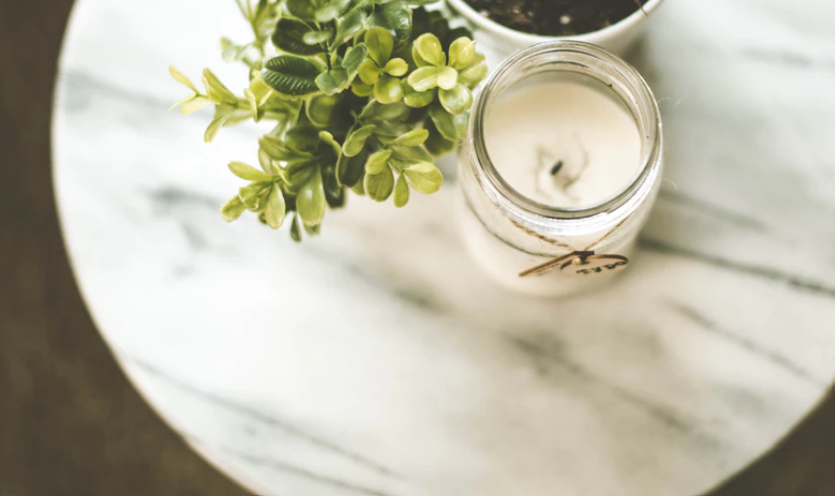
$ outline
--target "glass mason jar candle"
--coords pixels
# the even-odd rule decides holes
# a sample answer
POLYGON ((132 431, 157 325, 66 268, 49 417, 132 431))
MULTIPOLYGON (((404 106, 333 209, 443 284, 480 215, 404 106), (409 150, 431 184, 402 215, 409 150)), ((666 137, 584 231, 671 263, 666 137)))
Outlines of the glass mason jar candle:
POLYGON ((609 281, 615 273, 628 268, 638 232, 643 225, 655 199, 661 179, 662 161, 662 132, 659 111, 650 89, 638 72, 621 59, 594 45, 572 41, 538 43, 511 56, 488 78, 474 103, 467 138, 459 150, 458 167, 463 196, 459 215, 465 242, 473 258, 488 274, 505 286, 527 293, 542 295, 566 295, 587 290, 609 281))

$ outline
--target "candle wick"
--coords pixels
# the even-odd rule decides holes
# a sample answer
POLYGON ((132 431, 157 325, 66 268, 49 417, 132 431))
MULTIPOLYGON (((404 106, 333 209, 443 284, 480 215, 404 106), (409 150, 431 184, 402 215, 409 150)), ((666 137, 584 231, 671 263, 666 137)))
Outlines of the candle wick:
POLYGON ((565 183, 564 188, 566 191, 576 183, 582 176, 584 172, 588 166, 588 153, 579 137, 579 136, 574 135, 577 140, 578 146, 583 156, 581 164, 579 169, 576 174, 572 177, 565 183))
POLYGON ((553 176, 557 174, 561 169, 563 165, 563 162, 564 161, 560 160, 551 168, 550 173, 553 176))

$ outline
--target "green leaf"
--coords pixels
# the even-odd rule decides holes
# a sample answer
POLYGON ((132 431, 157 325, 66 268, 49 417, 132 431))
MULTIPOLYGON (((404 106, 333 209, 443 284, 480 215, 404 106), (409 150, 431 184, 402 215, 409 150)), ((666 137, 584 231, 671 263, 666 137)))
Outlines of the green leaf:
MULTIPOLYGON (((270 98, 263 106, 264 116, 275 121, 274 127, 269 133, 276 136, 282 136, 290 129, 298 125, 302 116, 301 112, 304 104, 304 100, 289 100, 284 97, 270 98)), ((271 90, 272 96, 277 96, 276 92, 271 90)))
POLYGON ((418 92, 409 85, 407 81, 403 81, 402 84, 404 91, 404 101, 407 106, 414 108, 421 108, 430 104, 434 99, 435 92, 432 90, 422 92, 418 92))
POLYGON ((264 213, 267 224, 273 229, 278 229, 283 223, 285 217, 286 209, 285 201, 282 193, 278 185, 274 185, 267 199, 267 205, 264 213))
POLYGON ((341 45, 350 39, 362 30, 367 18, 367 14, 361 10, 355 10, 347 15, 338 22, 338 26, 336 34, 334 38, 334 44, 341 45))
POLYGON ((268 134, 259 139, 259 144, 262 150, 274 159, 280 161, 293 162, 311 160, 314 156, 307 152, 297 150, 296 148, 292 147, 284 140, 275 136, 268 134))
POLYGON ((450 67, 444 67, 438 75, 437 80, 437 84, 439 88, 446 89, 448 90, 454 88, 458 83, 458 72, 450 67))
POLYGON ((471 89, 475 88, 486 76, 488 71, 488 68, 483 54, 477 53, 473 58, 472 62, 464 68, 459 70, 458 75, 458 82, 466 86, 471 89))
POLYGON ((335 68, 320 74, 315 80, 318 87, 327 94, 335 94, 344 90, 352 83, 357 74, 359 68, 367 55, 367 48, 361 44, 353 48, 349 48, 342 62, 342 67, 335 68))
POLYGON ((418 37, 413 43, 413 47, 418 54, 421 60, 426 62, 431 65, 437 67, 444 67, 446 64, 446 58, 443 52, 440 40, 432 33, 425 33, 418 37))
POLYGON ((415 147, 424 143, 429 135, 429 131, 425 129, 415 129, 400 136, 386 145, 388 147, 415 147))
POLYGON ((351 187, 351 190, 356 194, 360 196, 364 196, 366 195, 364 187, 364 181, 358 181, 355 185, 351 187))
POLYGON ((260 171, 253 167, 241 162, 233 161, 228 163, 228 166, 231 172, 240 178, 251 181, 271 181, 272 177, 264 172, 260 171))
POLYGON ((443 136, 436 128, 433 121, 431 119, 425 124, 430 136, 424 144, 425 147, 429 153, 435 157, 439 157, 453 151, 456 145, 456 141, 450 140, 443 136))
POLYGON ((280 18, 277 23, 275 30, 272 37, 273 44, 280 50, 287 53, 296 55, 309 56, 322 52, 322 48, 318 46, 313 46, 305 43, 304 38, 305 34, 312 31, 305 23, 291 18, 280 18))
POLYGON ((274 176, 278 175, 278 165, 274 163, 272 158, 263 148, 259 146, 258 155, 259 163, 263 171, 270 176, 274 176))
POLYGON ((345 189, 338 181, 336 177, 336 164, 335 164, 322 167, 322 176, 325 195, 327 206, 332 209, 335 209, 344 206, 346 198, 345 189))
POLYGON ((408 203, 409 197, 409 188, 403 174, 401 174, 398 179, 394 191, 394 203, 396 207, 400 208, 404 206, 408 203))
POLYGON ((365 164, 365 170, 366 174, 375 175, 380 174, 385 169, 389 159, 392 154, 392 150, 380 150, 375 152, 369 156, 365 164))
POLYGON ((394 184, 394 179, 393 174, 390 168, 385 167, 379 174, 366 174, 363 185, 366 193, 369 197, 378 202, 382 202, 389 198, 393 190, 394 184))
POLYGON ((262 213, 266 210, 268 197, 271 189, 269 186, 262 188, 257 198, 257 207, 252 212, 258 213, 262 213))
POLYGON ((285 135, 285 140, 290 147, 294 149, 309 152, 313 152, 318 146, 320 142, 319 133, 319 129, 307 122, 299 122, 287 131, 285 135))
POLYGON ((427 162, 423 162, 411 166, 406 169, 403 174, 411 188, 423 194, 430 194, 436 192, 441 186, 443 182, 443 176, 440 171, 433 163, 427 162))
POLYGON ((405 75, 408 71, 408 63, 404 59, 400 58, 395 58, 388 61, 384 67, 382 71, 392 76, 399 77, 405 75))
POLYGON ((314 93, 319 90, 315 80, 319 72, 315 65, 303 58, 281 55, 267 60, 261 73, 262 79, 272 88, 279 93, 290 98, 301 98, 314 93))
POLYGON ((305 163, 297 163, 289 164, 286 169, 287 181, 287 188, 290 193, 295 194, 299 194, 299 191, 312 179, 314 175, 318 175, 317 166, 316 162, 307 162, 305 163))
POLYGON ((252 112, 253 119, 258 122, 262 116, 263 112, 259 112, 258 102, 253 92, 248 88, 244 90, 245 96, 252 112))
POLYGON ((352 84, 352 90, 355 95, 362 97, 367 97, 373 94, 373 85, 366 84, 359 80, 355 80, 352 84))
POLYGON ((225 123, 229 118, 228 114, 216 117, 212 120, 204 133, 204 142, 209 143, 213 141, 220 129, 225 123))
POLYGON ((333 30, 325 30, 321 31, 309 31, 303 35, 303 42, 309 45, 317 45, 328 42, 332 38, 333 34, 333 30))
POLYGON ((310 226, 303 224, 304 229, 309 235, 314 236, 320 234, 321 230, 321 224, 310 226))
POLYGON ((433 162, 433 157, 423 147, 417 146, 412 147, 394 147, 390 148, 393 152, 389 162, 397 168, 402 170, 419 163, 426 162, 433 162))
POLYGON ((362 177, 368 156, 366 149, 362 149, 357 155, 350 157, 343 153, 338 160, 336 170, 337 179, 341 185, 352 187, 358 184, 363 184, 359 181, 362 177))
POLYGON ((301 230, 298 221, 298 215, 294 215, 291 225, 290 234, 292 239, 296 242, 300 242, 302 239, 301 230))
POLYGON ((451 46, 451 42, 460 38, 466 38, 472 40, 473 38, 473 34, 471 30, 464 26, 459 26, 448 31, 445 38, 442 38, 442 42, 447 49, 451 46))
POLYGON ((389 124, 392 122, 400 122, 407 118, 410 112, 410 108, 401 102, 389 104, 383 104, 376 101, 372 101, 364 107, 358 118, 362 121, 367 121, 372 123, 389 124))
POLYGON ((226 62, 234 62, 242 60, 245 56, 247 52, 253 46, 253 42, 245 45, 237 45, 227 38, 223 37, 221 41, 222 59, 226 62))
POLYGON ((326 131, 320 131, 318 134, 320 140, 319 153, 320 159, 323 154, 328 155, 332 155, 332 159, 331 165, 335 164, 339 156, 341 156, 342 152, 341 146, 336 141, 331 133, 326 131))
MULTIPOLYGON (((260 76, 260 74, 256 74, 250 83, 249 89, 254 96, 259 106, 266 104, 267 102, 274 92, 263 80, 260 76)), ((283 100, 281 103, 284 104, 283 100)))
POLYGON ((362 44, 357 45, 348 49, 342 62, 342 66, 347 72, 351 80, 355 76, 362 62, 365 61, 368 54, 368 49, 366 45, 362 44))
POLYGON ((447 111, 453 114, 459 114, 467 110, 471 107, 473 99, 472 94, 466 86, 459 84, 450 90, 439 89, 438 93, 440 102, 447 111))
POLYGON ((374 27, 365 31, 364 40, 365 44, 368 48, 369 55, 376 63, 379 67, 383 67, 390 59, 394 44, 394 39, 388 29, 380 27, 374 27))
POLYGON ((379 26, 388 30, 394 35, 395 46, 405 42, 409 39, 411 32, 411 9, 400 2, 390 2, 383 5, 376 7, 374 13, 369 17, 368 22, 369 27, 379 26))
MULTIPOLYGON (((386 141, 390 141, 414 128, 413 124, 404 121, 396 123, 389 121, 385 121, 385 122, 378 124, 378 128, 375 134, 380 138, 386 141)), ((394 103, 389 105, 395 105, 394 103)))
POLYGON ((262 195, 266 190, 272 186, 272 183, 259 181, 250 184, 239 189, 239 197, 248 210, 255 212, 259 212, 267 206, 262 201, 262 195))
POLYGON ((347 197, 346 193, 346 189, 341 186, 336 195, 330 194, 328 190, 325 190, 326 196, 326 201, 329 208, 333 209, 337 209, 342 207, 345 205, 347 197))
POLYGON ((374 125, 367 125, 359 128, 349 134, 346 139, 343 146, 343 153, 348 156, 351 157, 358 155, 363 149, 368 138, 374 133, 376 126, 374 125))
POLYGON ((305 106, 306 114, 311 123, 318 127, 327 127, 334 120, 334 111, 341 98, 335 95, 327 95, 319 94, 311 97, 307 102, 305 106))
POLYGON ((315 17, 315 21, 322 23, 330 22, 341 14, 349 4, 349 0, 331 0, 323 2, 322 6, 317 9, 315 17))
POLYGON ((222 206, 221 211, 222 218, 227 222, 231 222, 239 218, 246 209, 246 207, 238 196, 235 196, 222 206))
POLYGON ((315 3, 310 0, 285 0, 284 5, 287 12, 293 16, 306 21, 315 21, 316 6, 315 3))
POLYGON ((410 74, 407 80, 410 86, 417 92, 424 92, 432 89, 438 86, 438 80, 439 76, 445 68, 440 68, 432 66, 425 66, 417 69, 410 74))
POLYGON ((204 140, 209 143, 216 135, 220 127, 229 126, 242 122, 251 118, 251 112, 245 108, 239 108, 229 105, 224 104, 215 106, 215 114, 213 120, 208 127, 204 135, 204 140))
POLYGON ((272 158, 263 148, 259 146, 258 155, 259 163, 263 171, 268 174, 271 174, 273 167, 273 163, 272 158))
POLYGON ((172 64, 169 68, 169 72, 176 81, 192 90, 195 93, 199 93, 197 89, 187 76, 186 76, 174 66, 172 64))
POLYGON ((473 62, 476 54, 475 45, 472 40, 463 37, 457 39, 451 43, 449 50, 449 66, 457 70, 463 69, 473 62))
POLYGON ((268 39, 275 26, 275 20, 278 13, 278 3, 265 0, 258 0, 256 9, 252 17, 251 24, 255 35, 264 39, 268 39))
POLYGON ((376 83, 382 71, 372 59, 366 59, 358 66, 358 73, 361 80, 364 84, 371 85, 376 83))
POLYGON ((403 97, 403 91, 399 79, 386 74, 382 74, 374 86, 374 95, 376 100, 384 104, 388 104, 401 101, 403 97))
POLYGON ((418 68, 427 67, 435 67, 427 61, 422 58, 419 53, 415 45, 412 43, 411 54, 412 58, 415 64, 418 68))
POLYGON ((445 138, 455 141, 462 139, 466 136, 469 113, 465 112, 458 114, 450 114, 439 102, 434 102, 429 109, 429 115, 438 130, 445 138))
POLYGON ((318 88, 328 95, 334 95, 342 91, 348 87, 350 83, 347 72, 344 68, 335 68, 319 74, 316 78, 315 82, 318 88))
POLYGON ((324 216, 326 208, 326 204, 321 175, 317 171, 300 189, 296 199, 296 205, 298 212, 306 226, 312 226, 320 224, 324 216))
POLYGON ((197 96, 193 96, 188 99, 173 105, 169 110, 174 108, 179 105, 181 106, 181 114, 187 115, 202 109, 212 104, 212 102, 205 97, 197 96))
POLYGON ((203 82, 206 87, 207 94, 212 103, 219 104, 225 103, 231 105, 237 105, 237 97, 224 85, 220 81, 214 73, 208 69, 204 69, 203 74, 203 82))
MULTIPOLYGON (((198 98, 196 94, 193 93, 186 98, 171 105, 167 110, 170 111, 180 106, 183 106, 182 113, 186 115, 185 106, 193 102, 198 98)), ((203 108, 212 102, 209 101, 208 102, 203 108)), ((193 109, 190 113, 195 111, 193 109)))

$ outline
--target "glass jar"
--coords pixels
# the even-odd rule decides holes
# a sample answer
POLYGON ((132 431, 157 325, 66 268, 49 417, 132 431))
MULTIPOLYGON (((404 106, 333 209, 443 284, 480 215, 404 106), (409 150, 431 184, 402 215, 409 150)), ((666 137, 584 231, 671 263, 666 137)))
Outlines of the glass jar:
POLYGON ((572 40, 538 44, 518 52, 497 68, 484 84, 474 103, 467 138, 459 150, 458 168, 463 200, 460 204, 459 217, 465 242, 473 258, 491 276, 505 286, 527 293, 542 295, 567 295, 592 288, 611 280, 613 274, 627 267, 639 232, 654 202, 661 179, 662 163, 662 132, 660 115, 651 90, 637 71, 621 59, 594 45, 572 40), (485 143, 485 119, 498 98, 509 89, 516 88, 533 79, 546 80, 550 78, 582 82, 593 87, 618 103, 632 116, 640 138, 640 164, 632 178, 616 193, 597 203, 575 207, 556 207, 543 204, 521 194, 508 184, 491 161, 485 143))

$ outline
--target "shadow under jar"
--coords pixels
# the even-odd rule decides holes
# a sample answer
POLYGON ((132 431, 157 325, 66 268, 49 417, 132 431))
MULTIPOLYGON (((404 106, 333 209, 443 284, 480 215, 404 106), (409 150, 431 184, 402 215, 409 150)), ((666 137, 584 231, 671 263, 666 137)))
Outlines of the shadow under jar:
POLYGON ((659 111, 650 89, 638 72, 621 59, 599 47, 582 42, 560 41, 538 44, 521 51, 507 60, 487 79, 474 104, 467 137, 459 152, 459 174, 463 195, 459 217, 465 242, 473 258, 488 274, 503 285, 522 292, 545 296, 569 295, 594 288, 611 280, 615 273, 628 268, 638 232, 643 225, 655 199, 661 179, 662 159, 662 133, 659 111))

